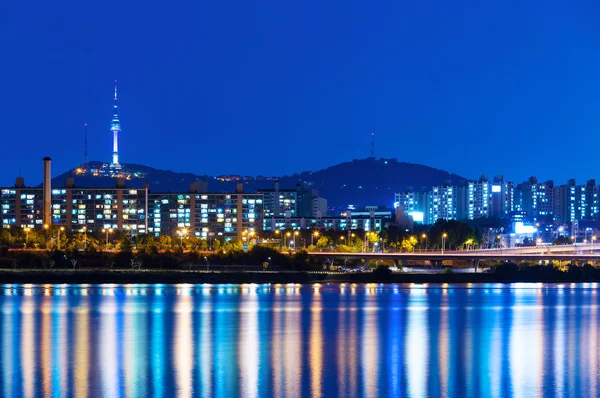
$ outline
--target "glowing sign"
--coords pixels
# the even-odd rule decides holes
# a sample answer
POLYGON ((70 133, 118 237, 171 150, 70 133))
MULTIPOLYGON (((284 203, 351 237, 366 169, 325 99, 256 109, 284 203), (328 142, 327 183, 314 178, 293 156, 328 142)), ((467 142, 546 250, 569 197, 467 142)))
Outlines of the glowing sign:
POLYGON ((423 223, 424 217, 424 213, 422 212, 417 211, 413 211, 408 213, 413 219, 414 223, 415 222, 423 223))
POLYGON ((500 193, 501 191, 501 186, 499 185, 492 185, 492 192, 495 193, 500 193))
POLYGON ((526 225, 525 226, 523 222, 516 222, 514 225, 514 229, 515 233, 520 234, 532 234, 538 231, 537 230, 533 225, 526 225))

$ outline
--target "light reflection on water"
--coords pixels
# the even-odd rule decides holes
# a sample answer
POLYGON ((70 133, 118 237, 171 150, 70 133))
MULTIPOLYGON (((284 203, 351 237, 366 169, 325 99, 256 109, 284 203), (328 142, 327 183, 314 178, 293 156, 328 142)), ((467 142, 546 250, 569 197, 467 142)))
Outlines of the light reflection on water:
POLYGON ((0 391, 2 396, 189 396, 196 395, 221 397, 318 396, 595 396, 598 388, 599 304, 596 284, 434 285, 296 285, 106 285, 0 285, 0 391))

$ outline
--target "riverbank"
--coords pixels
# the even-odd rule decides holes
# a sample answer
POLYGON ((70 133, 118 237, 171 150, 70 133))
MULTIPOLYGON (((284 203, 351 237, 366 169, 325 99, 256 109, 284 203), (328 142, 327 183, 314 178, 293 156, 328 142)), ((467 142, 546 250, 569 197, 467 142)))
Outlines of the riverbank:
POLYGON ((239 284, 244 283, 298 283, 302 284, 319 283, 502 283, 525 282, 564 283, 583 282, 599 282, 598 278, 591 278, 565 274, 563 278, 524 276, 508 277, 491 273, 429 274, 396 273, 384 274, 375 272, 355 273, 293 272, 280 272, 238 271, 222 272, 159 270, 144 270, 138 271, 120 270, 0 270, 0 283, 65 284, 78 284, 82 283, 91 284, 114 283, 119 284, 140 283, 145 284, 162 283, 166 284, 187 283, 195 284, 200 283, 220 284, 227 283, 239 284))

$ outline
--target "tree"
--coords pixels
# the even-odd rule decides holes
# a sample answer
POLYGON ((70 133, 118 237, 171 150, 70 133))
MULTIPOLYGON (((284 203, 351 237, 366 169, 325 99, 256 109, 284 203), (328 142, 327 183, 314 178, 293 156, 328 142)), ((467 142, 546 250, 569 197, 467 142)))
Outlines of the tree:
POLYGON ((573 243, 572 239, 569 237, 561 235, 557 239, 552 242, 553 245, 572 245, 573 243))
POLYGON ((129 236, 124 235, 121 240, 118 244, 118 249, 122 252, 131 252, 133 248, 133 246, 129 236))
POLYGON ((173 239, 171 236, 167 235, 160 235, 158 244, 159 250, 167 251, 172 249, 174 245, 173 244, 173 239))
POLYGON ((327 236, 321 236, 318 240, 316 246, 319 248, 326 248, 332 245, 332 239, 327 236))
POLYGON ((206 239, 202 239, 199 243, 199 250, 205 251, 208 250, 208 243, 206 239))
POLYGON ((368 240, 371 245, 379 241, 379 235, 375 232, 373 231, 368 233, 368 240))
POLYGON ((409 252, 413 251, 414 247, 414 245, 410 239, 409 237, 408 239, 404 239, 401 244, 401 250, 404 252, 409 252))

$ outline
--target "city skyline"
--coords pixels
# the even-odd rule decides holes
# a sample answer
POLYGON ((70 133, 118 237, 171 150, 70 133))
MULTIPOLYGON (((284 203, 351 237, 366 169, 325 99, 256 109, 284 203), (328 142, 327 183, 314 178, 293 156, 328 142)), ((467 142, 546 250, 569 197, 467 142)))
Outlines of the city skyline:
POLYGON ((110 95, 112 81, 119 80, 121 124, 127 133, 120 137, 121 162, 146 164, 157 168, 208 174, 277 175, 317 169, 370 154, 371 132, 376 132, 376 155, 427 165, 474 179, 482 172, 518 181, 534 175, 543 180, 584 180, 595 177, 594 149, 599 143, 600 77, 594 72, 599 69, 597 5, 591 3, 574 5, 545 4, 543 8, 515 3, 516 14, 507 6, 427 5, 383 4, 377 9, 351 4, 307 5, 301 10, 275 3, 230 9, 218 4, 158 8, 151 3, 119 5, 117 14, 113 4, 43 5, 33 10, 21 3, 9 4, 4 13, 8 22, 0 27, 4 52, 12 61, 1 65, 7 94, 0 101, 4 122, 6 150, 0 184, 9 184, 17 173, 34 182, 38 167, 28 160, 51 156, 55 159, 54 171, 66 170, 84 161, 83 123, 88 123, 88 159, 110 159, 110 95), (546 154, 557 155, 557 144, 569 137, 575 139, 563 145, 577 161, 535 161, 546 154), (144 19, 132 23, 142 8, 144 19), (585 138, 585 145, 578 145, 577 137, 585 138), (223 163, 224 154, 233 160, 223 163))

